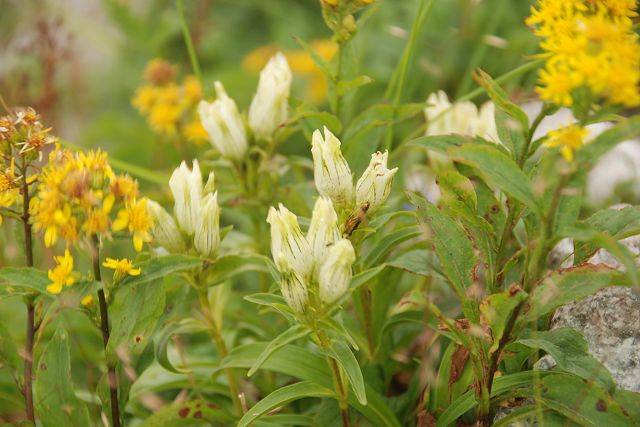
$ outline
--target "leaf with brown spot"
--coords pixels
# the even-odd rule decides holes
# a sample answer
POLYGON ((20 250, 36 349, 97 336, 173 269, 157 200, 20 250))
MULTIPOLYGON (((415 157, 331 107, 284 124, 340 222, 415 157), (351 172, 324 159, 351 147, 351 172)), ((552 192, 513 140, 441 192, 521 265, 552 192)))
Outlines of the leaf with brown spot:
POLYGON ((450 368, 449 385, 451 387, 461 377, 466 363, 469 357, 469 353, 467 349, 463 346, 457 345, 455 350, 452 356, 451 369, 450 368))

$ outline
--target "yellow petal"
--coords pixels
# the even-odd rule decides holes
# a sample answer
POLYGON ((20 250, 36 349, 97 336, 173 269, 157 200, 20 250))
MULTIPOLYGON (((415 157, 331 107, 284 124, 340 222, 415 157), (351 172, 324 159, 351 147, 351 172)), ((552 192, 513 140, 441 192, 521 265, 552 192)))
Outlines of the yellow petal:
POLYGON ((135 234, 133 237, 133 241, 135 250, 139 252, 140 251, 142 250, 143 246, 143 241, 142 237, 138 234, 135 234))
POLYGON ((139 268, 133 268, 129 271, 129 275, 132 276, 139 276, 141 272, 141 269, 139 268))
POLYGON ((121 210, 118 214, 118 215, 117 219, 113 222, 113 226, 112 227, 114 231, 120 231, 124 229, 128 226, 129 220, 129 216, 127 212, 123 210, 121 210))
POLYGON ((45 232, 45 246, 47 247, 51 247, 56 242, 57 238, 57 231, 55 227, 48 227, 45 232))
POLYGON ((62 288, 62 284, 58 283, 53 283, 49 285, 46 288, 47 291, 53 294, 58 294, 61 292, 62 288))

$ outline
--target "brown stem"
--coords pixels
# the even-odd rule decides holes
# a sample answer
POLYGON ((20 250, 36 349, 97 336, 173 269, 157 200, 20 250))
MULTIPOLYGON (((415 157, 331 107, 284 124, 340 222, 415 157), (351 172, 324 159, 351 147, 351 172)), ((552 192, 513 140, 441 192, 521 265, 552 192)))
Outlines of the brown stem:
MULTIPOLYGON (((108 367, 107 379, 110 395, 112 422, 113 427, 121 427, 118 398, 118 381, 115 368, 115 364, 111 363, 107 356, 107 369, 108 367)), ((106 352, 109 339, 109 329, 108 308, 104 291, 102 287, 98 292, 100 315, 102 338, 103 336, 103 344, 106 352)), ((101 282, 100 260, 99 251, 99 242, 97 236, 93 236, 92 260, 95 280, 101 282)))
MULTIPOLYGON (((35 423, 35 414, 33 402, 33 347, 35 327, 34 299, 29 296, 26 303, 27 307, 27 330, 25 348, 24 375, 24 391, 26 419, 35 423)), ((25 167, 24 173, 22 190, 23 192, 23 210, 22 217, 25 246, 26 263, 28 267, 33 267, 33 247, 32 230, 30 222, 29 206, 30 202, 27 172, 25 167)))

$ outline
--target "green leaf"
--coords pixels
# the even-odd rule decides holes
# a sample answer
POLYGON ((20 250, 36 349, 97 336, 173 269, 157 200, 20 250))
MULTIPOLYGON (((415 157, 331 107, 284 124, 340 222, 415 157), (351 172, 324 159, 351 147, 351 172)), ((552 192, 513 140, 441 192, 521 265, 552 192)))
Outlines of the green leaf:
POLYGON ((477 196, 472 182, 466 177, 454 169, 449 169, 438 175, 437 181, 441 192, 441 201, 448 206, 456 205, 460 204, 467 208, 470 212, 475 212, 477 208, 477 196))
POLYGON ((4 322, 0 320, 0 368, 8 367, 13 376, 18 369, 22 362, 16 346, 11 335, 4 322))
POLYGON ((508 120, 501 120, 500 114, 496 113, 496 124, 499 136, 504 143, 511 146, 513 150, 514 158, 519 159, 524 155, 525 141, 526 135, 529 130, 529 122, 528 117, 525 112, 509 100, 506 93, 490 75, 481 70, 476 70, 475 77, 478 82, 486 91, 489 96, 496 106, 498 111, 502 112, 511 120, 511 124, 508 120))
POLYGON ((331 348, 328 350, 329 354, 342 368, 345 371, 346 375, 359 403, 363 405, 367 405, 367 399, 364 381, 360 367, 355 356, 347 344, 341 341, 334 341, 331 348))
MULTIPOLYGON (((567 228, 561 231, 562 236, 570 237, 576 242, 583 241, 598 248, 602 248, 606 250, 618 260, 622 264, 626 267, 626 271, 634 286, 640 285, 640 275, 636 263, 635 254, 626 246, 619 242, 614 238, 604 233, 602 233, 586 228, 567 228)), ((574 264, 577 264, 576 260, 574 258, 574 264)))
MULTIPOLYGON (((324 357, 308 349, 288 345, 276 351, 264 364, 262 369, 277 372, 304 380, 313 382, 328 389, 333 388, 332 376, 324 357)), ((368 404, 362 406, 353 393, 349 393, 348 400, 350 405, 377 426, 400 427, 400 423, 383 398, 375 390, 365 383, 365 388, 368 404)), ((254 343, 236 347, 230 353, 228 357, 224 359, 218 369, 223 369, 228 367, 250 369, 269 343, 254 343)))
POLYGON ((375 266, 361 272, 353 276, 351 281, 350 288, 351 292, 352 292, 361 286, 365 284, 374 278, 383 270, 388 266, 385 264, 382 264, 375 266))
POLYGON ((9 294, 16 291, 30 291, 49 296, 52 296, 46 291, 46 287, 52 282, 47 278, 47 273, 32 267, 5 267, 0 269, 0 283, 5 284, 3 291, 9 294), (12 288, 19 288, 17 289, 10 289, 12 288))
MULTIPOLYGON (((598 211, 582 222, 590 228, 607 234, 616 239, 625 238, 640 232, 640 207, 635 206, 622 209, 606 209, 598 211)), ((578 265, 590 258, 598 249, 598 245, 593 242, 585 241, 583 242, 574 242, 575 249, 574 262, 578 265)))
POLYGON ((338 96, 343 96, 351 92, 364 85, 371 84, 374 80, 370 77, 365 75, 361 75, 357 77, 349 80, 343 80, 338 83, 336 90, 338 96))
POLYGON ((244 297, 244 299, 255 304, 270 307, 284 316, 292 323, 295 321, 295 314, 291 308, 288 305, 282 296, 269 293, 258 293, 250 295, 244 297))
POLYGON ((621 142, 636 138, 640 135, 640 116, 635 116, 624 120, 599 135, 592 141, 576 152, 576 163, 581 165, 585 170, 589 170, 604 154, 621 142))
POLYGON ((563 305, 580 300, 608 286, 631 286, 631 281, 628 275, 617 270, 601 265, 586 264, 552 273, 542 281, 531 294, 529 302, 529 310, 526 314, 525 321, 533 321, 563 305))
POLYGON ((539 389, 540 397, 536 397, 537 393, 533 391, 531 398, 539 401, 544 405, 578 424, 596 427, 603 426, 633 426, 634 424, 630 417, 626 414, 626 410, 603 388, 592 382, 586 382, 577 376, 569 374, 563 374, 543 377, 540 382, 533 385, 539 389))
POLYGON ((310 330, 303 325, 299 324, 296 324, 285 331, 271 341, 247 373, 247 376, 252 376, 265 362, 275 351, 284 346, 293 342, 298 339, 302 338, 309 334, 310 330))
POLYGON ((118 287, 121 288, 136 286, 146 283, 160 281, 165 277, 171 274, 200 267, 203 261, 197 258, 183 255, 169 255, 161 257, 154 258, 139 264, 138 266, 141 270, 140 276, 128 276, 118 283, 118 287))
POLYGON ((233 424, 235 420, 233 416, 213 404, 202 399, 196 399, 165 407, 154 413, 143 421, 139 426, 142 427, 192 427, 201 426, 206 423, 207 425, 211 424, 222 427, 229 426, 233 424))
POLYGON ((581 334, 572 328, 562 328, 548 331, 528 331, 517 340, 515 344, 521 344, 531 348, 540 349, 551 355, 561 370, 574 374, 584 379, 591 381, 595 380, 601 385, 611 392, 615 391, 615 384, 608 370, 599 362, 594 357, 589 354, 587 342, 581 334))
POLYGON ((155 346, 154 350, 155 358, 162 367, 171 372, 178 373, 184 373, 189 372, 189 370, 177 368, 172 364, 168 357, 167 350, 172 337, 179 334, 199 332, 207 330, 206 326, 202 323, 195 319, 189 318, 183 320, 178 323, 172 323, 155 335, 154 340, 155 346))
POLYGON ((219 257, 211 266, 208 271, 213 278, 210 282, 216 284, 223 282, 238 274, 249 271, 269 272, 269 265, 272 261, 268 258, 264 256, 255 254, 244 254, 242 255, 227 255, 219 257))
MULTIPOLYGON (((541 378, 545 378, 552 375, 564 375, 559 373, 539 371, 526 371, 514 374, 502 376, 495 379, 491 391, 491 399, 496 398, 517 388, 526 387, 532 384, 541 378)), ((475 390, 472 389, 453 401, 440 416, 437 421, 436 427, 447 427, 451 425, 468 411, 474 408, 477 404, 475 397, 475 390)))
POLYGON ((73 388, 73 383, 71 375, 71 365, 69 351, 69 337, 67 331, 62 328, 58 328, 53 337, 47 344, 36 366, 34 393, 34 399, 37 413, 43 416, 38 418, 44 427, 75 426, 87 426, 91 424, 86 406, 76 398, 73 388))
POLYGON ((448 135, 436 135, 419 137, 408 142, 410 145, 423 147, 443 154, 448 154, 450 150, 461 147, 468 144, 495 147, 496 144, 485 140, 479 137, 475 137, 456 134, 450 134, 448 135))
POLYGON ((386 234, 380 240, 376 242, 374 246, 369 253, 365 256, 363 263, 364 267, 370 267, 377 264, 391 251, 396 248, 396 246, 406 241, 422 234, 420 227, 413 225, 415 226, 407 226, 386 234))
POLYGON ((132 286, 119 287, 115 293, 115 297, 109 308, 111 324, 111 332, 107 347, 107 357, 115 361, 117 357, 116 353, 119 347, 123 346, 132 354, 136 355, 142 352, 149 342, 156 325, 165 308, 165 290, 163 284, 146 281, 132 286))
POLYGON ((498 348, 506 327, 514 312, 527 298, 527 293, 522 290, 519 286, 514 285, 505 291, 488 296, 480 305, 480 324, 490 327, 493 342, 489 350, 489 354, 495 352, 498 348))
POLYGON ((517 160, 521 158, 525 155, 524 150, 526 144, 528 129, 526 128, 522 128, 522 124, 514 117, 503 110, 497 108, 494 115, 497 133, 500 140, 513 154, 513 158, 517 160))
POLYGON ((425 249, 419 249, 417 250, 409 251, 402 254, 396 258, 391 260, 386 263, 389 267, 397 268, 418 275, 426 277, 440 276, 440 274, 435 270, 434 259, 435 258, 433 252, 425 249))
POLYGON ((297 383, 282 387, 276 390, 261 400, 249 410, 241 419, 236 427, 246 427, 258 418, 278 407, 285 405, 290 402, 296 400, 309 397, 318 397, 322 398, 335 396, 331 390, 310 381, 302 381, 297 383))
POLYGON ((409 194, 409 201, 417 206, 420 221, 424 222, 432 231, 432 242, 444 274, 463 305, 463 310, 467 318, 472 321, 478 321, 477 303, 469 301, 466 295, 467 290, 473 286, 475 271, 478 260, 472 244, 463 227, 454 220, 444 214, 432 204, 420 196, 409 194))
POLYGON ((455 160, 477 168, 481 175, 500 189, 531 208, 535 213, 539 211, 533 192, 530 179, 522 171, 515 162, 497 148, 488 146, 482 146, 474 144, 467 144, 450 152, 455 160))

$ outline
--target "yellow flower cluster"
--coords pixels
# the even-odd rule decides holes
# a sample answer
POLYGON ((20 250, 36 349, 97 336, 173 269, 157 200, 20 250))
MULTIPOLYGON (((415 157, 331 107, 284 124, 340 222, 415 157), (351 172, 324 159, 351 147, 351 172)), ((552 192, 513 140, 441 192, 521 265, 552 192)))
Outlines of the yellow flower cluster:
POLYGON ((541 56, 547 59, 544 69, 540 71, 538 92, 542 99, 562 106, 573 106, 577 90, 586 89, 594 99, 603 99, 613 104, 618 104, 630 107, 640 105, 640 46, 637 35, 633 29, 633 18, 637 17, 636 0, 539 0, 537 8, 533 7, 531 15, 526 22, 533 28, 536 35, 542 39, 540 46, 545 52, 541 56))
MULTIPOLYGON (((42 151, 46 146, 55 142, 56 138, 50 134, 51 128, 45 128, 40 121, 40 117, 34 109, 27 108, 14 114, 0 117, 0 208, 9 208, 21 202, 20 191, 24 184, 23 179, 26 175, 27 184, 34 182, 37 177, 37 169, 34 164, 41 156, 42 151)), ((2 216, 0 211, 0 225, 2 222, 2 216)))
POLYGON ((571 125, 566 127, 551 131, 548 135, 548 139, 545 141, 545 145, 551 148, 560 147, 560 151, 564 158, 569 162, 573 161, 574 156, 574 152, 581 148, 584 144, 585 138, 589 132, 584 128, 577 125, 571 125))
POLYGON ((146 119, 152 130, 161 136, 172 137, 179 136, 191 142, 199 145, 208 140, 207 133, 201 125, 196 110, 197 104, 202 98, 202 88, 197 78, 193 76, 187 76, 180 85, 176 82, 177 68, 173 65, 161 59, 154 59, 148 64, 145 74, 146 83, 137 89, 132 100, 132 104, 146 119))
POLYGON ((138 199, 137 183, 128 176, 115 175, 108 162, 108 155, 100 150, 75 153, 57 147, 49 156, 49 162, 43 170, 39 180, 38 190, 31 202, 30 210, 35 231, 44 231, 45 246, 52 246, 60 238, 64 239, 68 245, 78 242, 80 236, 108 236, 111 231, 119 231, 126 228, 132 234, 135 249, 141 251, 143 242, 151 240, 150 231, 153 225, 151 217, 146 208, 146 199, 138 199), (111 214, 114 206, 121 206, 116 220, 112 221, 111 214))
MULTIPOLYGON (((305 90, 307 99, 316 104, 319 104, 326 100, 328 89, 326 77, 322 71, 314 62, 309 53, 303 50, 294 50, 290 51, 283 51, 292 72, 307 79, 308 83, 305 90)), ((276 45, 264 45, 249 53, 244 59, 242 65, 244 69, 252 73, 258 73, 265 65, 273 55, 280 51, 276 45)), ((326 61, 330 61, 337 51, 337 47, 335 43, 328 39, 314 40, 310 45, 313 51, 326 61)))

